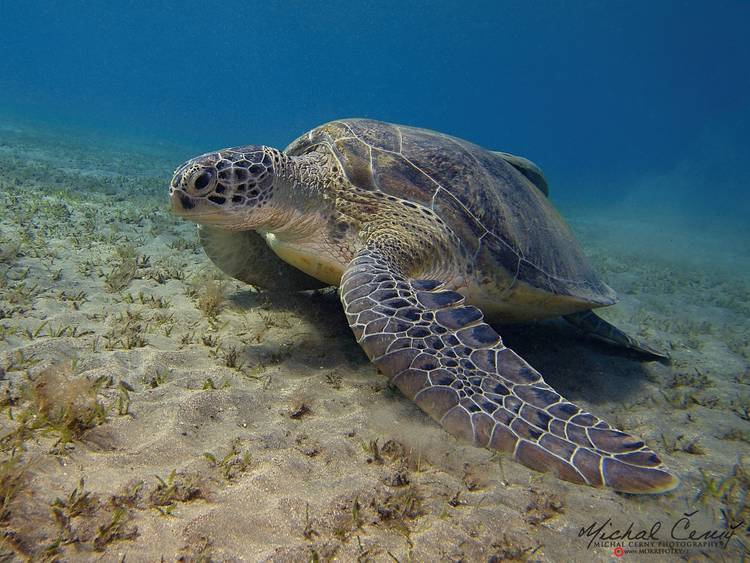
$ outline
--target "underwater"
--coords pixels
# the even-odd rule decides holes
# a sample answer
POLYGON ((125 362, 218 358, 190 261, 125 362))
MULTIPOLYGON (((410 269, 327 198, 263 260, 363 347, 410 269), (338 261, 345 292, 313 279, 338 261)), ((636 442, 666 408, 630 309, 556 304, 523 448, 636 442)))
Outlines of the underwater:
POLYGON ((739 1, 359 1, 100 2, 33 0, 0 3, 0 555, 1 561, 541 561, 748 561, 750 557, 750 95, 750 3, 739 1))

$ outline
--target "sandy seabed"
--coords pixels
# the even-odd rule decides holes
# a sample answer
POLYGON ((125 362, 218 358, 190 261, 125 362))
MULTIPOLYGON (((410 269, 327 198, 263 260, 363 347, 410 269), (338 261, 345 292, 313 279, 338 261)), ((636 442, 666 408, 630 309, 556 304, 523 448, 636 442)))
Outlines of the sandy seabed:
POLYGON ((507 345, 523 355, 561 394, 618 427, 642 437, 682 479, 680 487, 665 496, 634 496, 569 484, 517 465, 506 455, 472 447, 449 436, 377 373, 350 334, 334 291, 274 297, 222 276, 201 252, 194 226, 169 215, 166 187, 172 168, 190 154, 73 139, 25 126, 0 124, 0 515, 1 560, 208 561, 613 561, 619 544, 627 561, 734 561, 748 556, 750 465, 750 263, 747 232, 712 230, 650 214, 649 209, 564 209, 596 269, 621 296, 621 303, 601 313, 610 321, 671 354, 672 364, 647 363, 587 339, 560 322, 498 328, 507 345), (616 530, 627 531, 626 540, 606 539, 616 530))

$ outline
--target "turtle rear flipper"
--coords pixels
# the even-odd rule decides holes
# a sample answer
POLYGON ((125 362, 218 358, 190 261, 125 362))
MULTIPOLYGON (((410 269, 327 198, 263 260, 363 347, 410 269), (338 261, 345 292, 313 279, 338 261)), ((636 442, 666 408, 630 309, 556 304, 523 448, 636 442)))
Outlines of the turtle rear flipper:
POLYGON ((198 225, 199 238, 204 250, 213 263, 228 275, 236 279, 268 291, 283 291, 290 292, 319 289, 327 286, 326 285, 284 262, 268 247, 262 236, 255 231, 249 230, 241 231, 229 230, 207 225, 198 225))
POLYGON ((510 349, 505 347, 499 335, 483 321, 483 315, 477 308, 463 305, 464 298, 458 293, 441 289, 440 281, 412 279, 396 263, 401 241, 395 241, 385 247, 372 239, 368 246, 359 251, 343 275, 340 293, 348 321, 358 341, 373 362, 408 397, 452 434, 488 448, 511 452, 514 459, 535 470, 553 473, 567 481, 632 493, 661 493, 677 487, 678 479, 667 470, 658 456, 639 439, 616 429, 564 399, 545 383, 540 374, 510 349))
POLYGON ((610 344, 633 351, 640 355, 650 359, 668 363, 671 359, 666 353, 658 351, 646 343, 627 334, 589 310, 563 316, 565 320, 585 333, 610 344))

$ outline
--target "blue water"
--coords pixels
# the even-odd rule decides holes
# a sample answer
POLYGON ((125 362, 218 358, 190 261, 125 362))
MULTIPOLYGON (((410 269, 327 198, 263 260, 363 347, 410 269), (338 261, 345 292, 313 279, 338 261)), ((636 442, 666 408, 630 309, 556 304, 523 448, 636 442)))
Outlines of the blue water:
POLYGON ((20 116, 60 126, 96 130, 117 137, 154 140, 206 150, 236 144, 263 143, 282 147, 301 132, 335 117, 362 116, 432 128, 532 158, 545 168, 558 200, 621 201, 639 184, 649 197, 683 210, 719 215, 734 210, 747 213, 750 100, 750 2, 661 1, 657 2, 293 1, 158 2, 0 1, 0 115, 20 116))
MULTIPOLYGON (((0 0, 0 529, 0 557, 93 559, 99 536, 114 534, 101 558, 203 560, 213 541, 215 559, 289 561, 365 559, 487 561, 492 553, 554 561, 610 561, 611 549, 589 550, 579 530, 610 517, 623 530, 633 520, 645 529, 693 513, 704 530, 722 530, 734 520, 750 521, 750 29, 750 1, 269 0, 265 1, 0 0), (323 122, 342 117, 365 117, 439 130, 491 148, 526 156, 544 168, 553 200, 570 222, 593 266, 623 299, 602 315, 648 345, 672 355, 672 366, 649 362, 597 344, 557 322, 498 328, 504 341, 570 400, 645 440, 683 481, 665 498, 632 498, 537 476, 505 456, 456 443, 377 375, 350 333, 334 294, 263 296, 238 281, 218 281, 189 221, 167 219, 169 177, 184 160, 214 149, 251 143, 282 147, 323 122), (71 413, 78 388, 84 417, 90 389, 105 402, 108 420, 67 445, 42 409, 71 413), (161 505, 166 480, 177 495, 200 485, 201 494, 161 505), (386 454, 390 440, 409 454, 386 454), (60 370, 60 379, 42 374, 48 365, 60 370)), ((749 560, 746 523, 728 548, 707 553, 718 560, 749 560)), ((468 331, 480 341, 488 336, 473 325, 468 331)))

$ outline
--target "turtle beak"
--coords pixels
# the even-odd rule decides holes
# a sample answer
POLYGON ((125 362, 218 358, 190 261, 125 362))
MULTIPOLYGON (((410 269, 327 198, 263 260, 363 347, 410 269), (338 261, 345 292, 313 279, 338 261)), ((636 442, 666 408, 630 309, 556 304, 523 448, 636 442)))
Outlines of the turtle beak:
POLYGON ((215 209, 200 198, 194 198, 189 195, 182 189, 170 187, 170 203, 171 211, 176 215, 195 222, 209 222, 213 216, 221 215, 215 209))
POLYGON ((200 223, 220 225, 224 225, 227 220, 227 214, 221 209, 209 203, 205 199, 198 197, 192 197, 183 190, 179 188, 170 187, 170 205, 172 212, 176 215, 193 222, 200 223))
POLYGON ((170 190, 170 198, 171 208, 174 213, 178 215, 185 215, 196 207, 195 201, 191 198, 182 190, 171 187, 170 190))
POLYGON ((184 165, 176 170, 170 183, 169 192, 171 209, 174 214, 181 215, 186 211, 189 211, 195 207, 194 203, 181 187, 184 168, 184 165))

